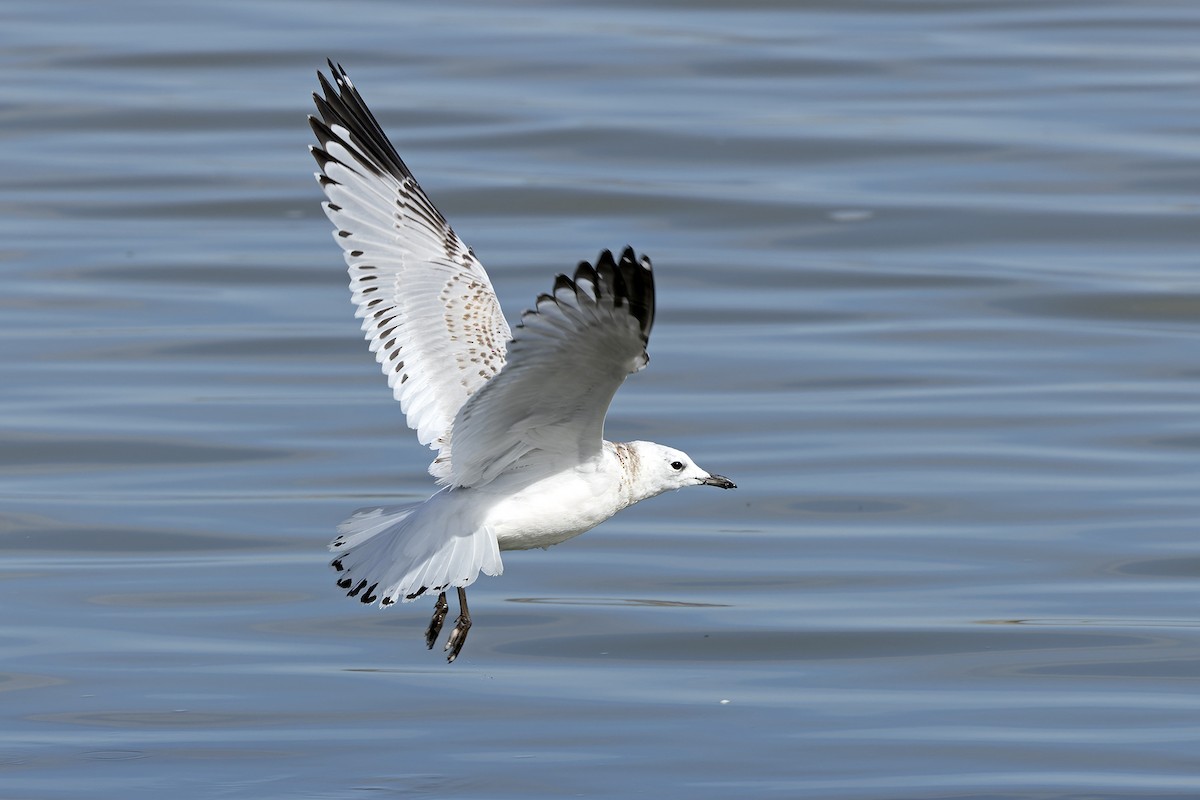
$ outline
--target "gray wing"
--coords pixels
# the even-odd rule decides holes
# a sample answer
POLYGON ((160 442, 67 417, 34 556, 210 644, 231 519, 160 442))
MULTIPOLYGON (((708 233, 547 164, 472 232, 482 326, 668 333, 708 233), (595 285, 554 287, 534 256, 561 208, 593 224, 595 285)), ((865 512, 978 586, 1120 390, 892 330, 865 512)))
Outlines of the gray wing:
POLYGON ((452 428, 453 457, 450 484, 458 486, 481 485, 491 481, 535 451, 568 467, 594 455, 602 448, 604 419, 613 396, 626 377, 649 363, 646 348, 654 317, 654 285, 651 261, 627 248, 617 261, 605 250, 594 266, 582 262, 571 278, 559 274, 552 293, 539 296, 535 309, 525 312, 508 347, 507 361, 501 371, 469 399, 457 415, 452 428))
POLYGON ((320 145, 310 148, 319 166, 318 180, 329 202, 323 203, 348 267, 352 297, 367 340, 418 440, 439 452, 428 471, 444 483, 451 475, 450 429, 463 404, 504 367, 510 331, 486 271, 425 194, 390 142, 344 70, 330 61, 333 84, 318 72, 323 95, 313 94, 320 118, 308 117, 320 145))

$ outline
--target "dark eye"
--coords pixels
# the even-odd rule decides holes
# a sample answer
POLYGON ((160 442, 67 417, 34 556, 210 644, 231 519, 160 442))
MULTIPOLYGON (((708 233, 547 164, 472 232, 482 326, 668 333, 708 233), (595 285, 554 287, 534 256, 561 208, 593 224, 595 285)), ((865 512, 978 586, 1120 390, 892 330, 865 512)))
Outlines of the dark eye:
POLYGON ((670 464, 671 468, 677 471, 684 469, 684 464, 679 461, 675 461, 670 464))

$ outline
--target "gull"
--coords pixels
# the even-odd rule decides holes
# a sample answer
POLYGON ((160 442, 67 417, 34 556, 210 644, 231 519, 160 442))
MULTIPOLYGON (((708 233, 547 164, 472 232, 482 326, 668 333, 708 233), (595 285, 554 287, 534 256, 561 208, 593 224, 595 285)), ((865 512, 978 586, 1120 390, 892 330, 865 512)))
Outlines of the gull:
POLYGON ((457 589, 460 613, 443 649, 450 664, 459 656, 471 625, 465 590, 480 576, 502 574, 500 551, 545 548, 572 539, 639 501, 688 486, 737 487, 728 478, 705 471, 679 450, 649 442, 614 443, 602 438, 607 408, 625 377, 648 364, 646 348, 656 310, 651 262, 627 247, 618 258, 603 250, 594 264, 582 261, 571 276, 561 275, 510 330, 485 269, 422 190, 341 66, 329 61, 332 83, 318 70, 321 94, 312 94, 320 117, 308 116, 319 145, 309 147, 320 169, 316 176, 328 200, 322 204, 348 267, 352 296, 366 339, 417 439, 437 453, 428 470, 442 488, 422 503, 361 509, 340 525, 331 545, 338 586, 363 603, 386 607, 437 591, 433 617, 426 631, 426 647, 433 649, 448 612, 446 590, 457 589))

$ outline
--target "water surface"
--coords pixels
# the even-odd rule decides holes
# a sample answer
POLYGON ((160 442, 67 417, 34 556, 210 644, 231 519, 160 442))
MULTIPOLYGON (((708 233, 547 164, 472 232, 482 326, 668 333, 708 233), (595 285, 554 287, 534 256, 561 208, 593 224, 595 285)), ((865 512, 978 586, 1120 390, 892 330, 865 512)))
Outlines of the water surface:
POLYGON ((1199 8, 1187 3, 682 3, 457 5, 213 2, 164 8, 65 1, 8 5, 0 201, 0 607, 0 793, 9 798, 149 797, 343 798, 364 791, 445 797, 1191 798, 1200 793, 1200 272, 1199 8), (625 384, 608 420, 610 438, 667 441, 740 484, 737 492, 690 491, 643 504, 563 547, 505 557, 506 573, 472 589, 475 629, 452 668, 422 646, 427 604, 375 612, 340 597, 323 550, 336 524, 358 506, 420 499, 430 491, 426 462, 360 338, 306 151, 314 73, 328 55, 344 63, 439 206, 488 267, 511 319, 579 260, 629 243, 654 257, 660 302, 650 368, 625 384))

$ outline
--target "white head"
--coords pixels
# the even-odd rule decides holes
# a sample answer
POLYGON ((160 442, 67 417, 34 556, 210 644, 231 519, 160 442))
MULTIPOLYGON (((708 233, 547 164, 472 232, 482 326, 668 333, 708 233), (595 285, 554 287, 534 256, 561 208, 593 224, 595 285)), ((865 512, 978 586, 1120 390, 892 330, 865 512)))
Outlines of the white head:
POLYGON ((636 441, 627 444, 630 458, 634 463, 626 466, 636 475, 643 493, 642 499, 689 486, 707 485, 727 489, 737 488, 735 484, 726 477, 708 472, 700 467, 684 452, 652 442, 636 441))

